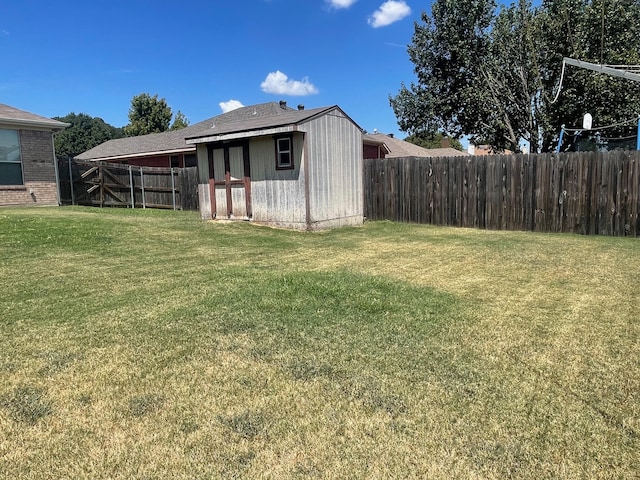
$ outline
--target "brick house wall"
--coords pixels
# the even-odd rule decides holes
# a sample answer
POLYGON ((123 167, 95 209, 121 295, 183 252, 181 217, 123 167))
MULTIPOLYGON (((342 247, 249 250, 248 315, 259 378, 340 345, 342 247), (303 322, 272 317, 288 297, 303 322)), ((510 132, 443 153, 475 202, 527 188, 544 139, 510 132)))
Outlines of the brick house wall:
POLYGON ((53 136, 51 130, 32 130, 20 129, 19 133, 24 185, 16 186, 8 186, 0 185, 0 205, 58 205, 58 198, 54 160, 53 136))

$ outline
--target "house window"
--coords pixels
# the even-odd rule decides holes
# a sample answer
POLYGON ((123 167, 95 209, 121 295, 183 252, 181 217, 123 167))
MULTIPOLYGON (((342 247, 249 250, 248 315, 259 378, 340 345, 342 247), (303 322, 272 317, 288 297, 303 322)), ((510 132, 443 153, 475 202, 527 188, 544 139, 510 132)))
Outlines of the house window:
POLYGON ((189 154, 184 156, 184 166, 187 167, 196 167, 197 165, 197 155, 193 154, 189 154))
POLYGON ((291 135, 284 137, 275 137, 276 151, 276 169, 282 170, 285 169, 294 169, 293 156, 293 144, 291 135))
POLYGON ((22 165, 21 158, 20 144, 18 131, 14 130, 8 130, 0 129, 0 185, 23 185, 22 165))

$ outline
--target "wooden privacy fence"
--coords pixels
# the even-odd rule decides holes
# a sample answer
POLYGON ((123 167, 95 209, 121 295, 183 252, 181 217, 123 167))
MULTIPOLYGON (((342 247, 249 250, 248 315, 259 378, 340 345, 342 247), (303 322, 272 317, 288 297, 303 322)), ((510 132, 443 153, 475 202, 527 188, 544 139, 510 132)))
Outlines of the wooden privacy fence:
POLYGON ((100 162, 69 160, 59 161, 58 170, 61 200, 63 204, 134 208, 163 208, 187 210, 198 210, 197 180, 197 167, 183 168, 168 168, 146 167, 100 162))
POLYGON ((615 151, 525 155, 471 156, 440 158, 409 158, 364 160, 365 217, 375 220, 387 220, 490 229, 521 230, 626 236, 640 236, 639 210, 640 194, 640 151, 615 151))

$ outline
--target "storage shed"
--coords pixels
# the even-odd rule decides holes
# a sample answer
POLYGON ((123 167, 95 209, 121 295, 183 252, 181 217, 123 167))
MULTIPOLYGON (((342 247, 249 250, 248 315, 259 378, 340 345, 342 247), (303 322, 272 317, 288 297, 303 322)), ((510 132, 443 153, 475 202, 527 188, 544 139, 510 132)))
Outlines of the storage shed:
POLYGON ((268 116, 252 115, 251 107, 244 107, 244 118, 220 124, 213 123, 203 130, 186 138, 187 144, 196 145, 199 174, 199 199, 202 218, 213 219, 248 220, 258 223, 302 230, 314 230, 349 225, 358 225, 363 223, 363 156, 362 130, 339 106, 331 106, 306 110, 301 106, 296 110, 289 109, 282 101, 279 110, 268 116))

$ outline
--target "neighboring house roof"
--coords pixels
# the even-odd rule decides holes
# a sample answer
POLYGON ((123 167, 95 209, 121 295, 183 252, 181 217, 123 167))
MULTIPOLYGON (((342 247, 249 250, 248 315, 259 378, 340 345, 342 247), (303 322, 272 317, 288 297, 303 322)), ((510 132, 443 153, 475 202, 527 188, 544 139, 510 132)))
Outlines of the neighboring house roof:
POLYGON ((514 153, 510 150, 506 149, 502 151, 498 151, 494 150, 492 146, 486 144, 480 145, 476 145, 470 144, 468 150, 469 154, 473 155, 482 156, 491 155, 506 154, 510 154, 514 153))
POLYGON ((18 126, 44 128, 56 131, 66 128, 69 124, 38 115, 9 106, 10 105, 0 104, 0 123, 10 124, 18 126))
POLYGON ((175 130, 152 134, 109 140, 95 147, 74 157, 79 160, 115 160, 125 158, 183 152, 193 150, 194 149, 185 144, 185 130, 193 127, 186 127, 185 129, 175 130))
POLYGON ((288 112, 295 112, 299 111, 275 102, 270 102, 236 109, 219 115, 178 130, 172 130, 160 133, 109 140, 75 157, 79 160, 113 160, 154 155, 188 152, 195 152, 195 146, 186 144, 185 138, 196 135, 200 132, 205 131, 213 125, 219 125, 237 122, 246 119, 257 119, 268 118, 288 112))
POLYGON ((390 153, 390 149, 385 143, 383 138, 377 135, 371 134, 363 134, 363 144, 372 145, 378 146, 383 148, 386 154, 390 153))
POLYGON ((382 141, 387 147, 389 151, 385 158, 418 157, 440 157, 463 156, 467 156, 468 153, 450 147, 429 149, 395 138, 392 136, 380 133, 366 135, 367 139, 382 141))
POLYGON ((192 144, 228 140, 295 131, 297 125, 337 109, 348 119, 357 126, 338 106, 331 106, 305 110, 282 110, 270 116, 258 116, 254 115, 231 122, 219 122, 215 117, 212 123, 200 131, 186 137, 187 143, 192 144))
POLYGON ((363 134, 363 141, 367 143, 379 145, 383 145, 384 143, 384 139, 382 135, 376 134, 363 134))

